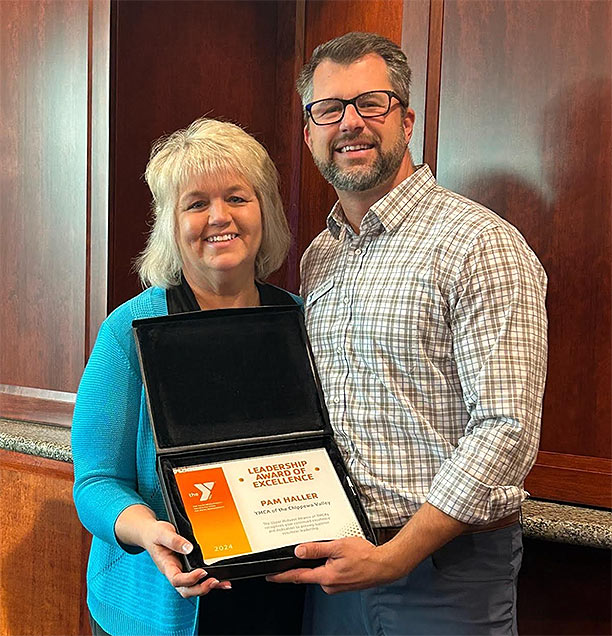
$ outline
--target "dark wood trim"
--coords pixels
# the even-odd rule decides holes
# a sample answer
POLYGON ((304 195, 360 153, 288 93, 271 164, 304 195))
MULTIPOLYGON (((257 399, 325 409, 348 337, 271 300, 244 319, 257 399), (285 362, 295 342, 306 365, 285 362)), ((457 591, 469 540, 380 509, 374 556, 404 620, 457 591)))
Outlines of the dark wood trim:
POLYGON ((439 119, 441 83, 442 49, 443 37, 444 0, 430 0, 429 33, 428 39, 427 76, 425 108, 424 153, 423 152, 424 162, 429 165, 435 176, 437 171, 437 162, 439 119))
MULTIPOLYGON (((81 571, 81 589, 85 591, 87 590, 87 565, 89 557, 92 535, 83 528, 82 534, 81 551, 81 559, 83 564, 85 564, 81 571)), ((89 612, 86 600, 86 594, 84 594, 80 604, 79 623, 80 629, 79 636, 91 636, 91 628, 89 620, 89 612)))
POLYGON ((92 176, 91 172, 92 152, 92 84, 93 80, 92 61, 93 37, 93 15, 94 11, 93 0, 89 0, 88 7, 87 50, 87 95, 86 170, 86 202, 85 206, 86 226, 85 269, 85 296, 84 357, 86 361, 89 349, 88 344, 91 338, 90 331, 90 305, 89 300, 91 292, 91 206, 92 176))
POLYGON ((423 0, 404 0, 403 6, 402 21, 401 47, 406 56, 412 71, 410 90, 410 107, 414 109, 416 116, 410 147, 411 156, 415 164, 422 164, 424 160, 424 141, 425 109, 427 78, 428 43, 430 15, 430 3, 423 0))
MULTIPOLYGON (((295 83, 304 61, 305 31, 305 0, 298 0, 294 2, 279 2, 277 6, 277 53, 276 80, 276 101, 274 157, 280 176, 280 187, 286 214, 292 236, 297 237, 300 218, 300 186, 303 118, 300 100, 295 88, 295 83)), ((290 248, 285 267, 278 282, 289 290, 297 292, 299 285, 299 260, 298 247, 294 239, 290 248)))
POLYGON ((115 285, 116 255, 115 242, 113 238, 115 230, 115 216, 114 211, 117 206, 116 197, 117 167, 116 151, 118 146, 117 139, 117 82, 119 50, 118 21, 118 0, 110 0, 109 73, 109 104, 107 117, 109 126, 108 135, 108 172, 109 178, 108 191, 107 230, 107 249, 106 253, 108 277, 106 287, 106 297, 110 311, 118 305, 115 300, 115 285))
POLYGON ((91 351, 101 323, 107 315, 108 251, 109 161, 109 104, 110 58, 110 0, 90 0, 89 7, 88 113, 88 164, 87 213, 87 258, 85 362, 91 351))
POLYGON ((13 470, 23 470, 25 467, 29 473, 44 474, 53 477, 71 481, 73 478, 73 467, 72 463, 55 460, 17 452, 0 449, 0 467, 4 469, 13 470))
POLYGON ((67 426, 71 425, 76 394, 6 385, 0 385, 0 412, 4 418, 53 424, 67 426))
POLYGON ((574 455, 543 451, 539 451, 535 465, 527 477, 525 487, 533 497, 577 504, 607 508, 612 508, 612 460, 607 458, 574 455))

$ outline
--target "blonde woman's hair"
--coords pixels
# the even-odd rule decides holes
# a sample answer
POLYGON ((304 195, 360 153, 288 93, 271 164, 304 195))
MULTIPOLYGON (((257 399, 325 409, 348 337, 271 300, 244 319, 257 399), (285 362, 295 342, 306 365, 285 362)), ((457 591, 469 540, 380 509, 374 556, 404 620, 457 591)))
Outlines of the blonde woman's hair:
POLYGON ((176 239, 176 208, 181 189, 194 174, 214 177, 232 171, 248 182, 254 190, 260 205, 262 218, 262 242, 255 261, 255 278, 264 280, 281 266, 287 254, 291 239, 279 191, 278 173, 265 148, 249 134, 235 124, 202 117, 193 122, 190 126, 163 137, 153 143, 150 157, 145 173, 145 179, 152 193, 153 225, 145 248, 135 262, 136 269, 144 286, 169 287, 180 283, 182 260, 176 239))

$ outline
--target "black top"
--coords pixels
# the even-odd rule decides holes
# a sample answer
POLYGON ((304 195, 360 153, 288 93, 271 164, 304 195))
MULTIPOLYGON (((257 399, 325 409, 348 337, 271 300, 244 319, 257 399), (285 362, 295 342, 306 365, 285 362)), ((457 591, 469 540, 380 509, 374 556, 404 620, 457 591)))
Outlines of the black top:
MULTIPOLYGON (((166 297, 169 315, 195 311, 200 311, 200 308, 192 290, 181 271, 181 283, 166 290, 166 297)), ((280 288, 267 283, 262 283, 254 281, 259 291, 261 305, 267 306, 272 305, 286 305, 297 304, 292 295, 280 288)))
MULTIPOLYGON (((269 583, 263 578, 256 578, 237 581, 233 582, 233 591, 215 590, 200 599, 199 635, 259 634, 274 635, 279 634, 288 635, 301 633, 301 621, 303 608, 304 586, 291 586, 269 583), (269 606, 272 602, 276 610, 261 613, 261 608, 269 606)), ((174 314, 201 310, 193 292, 181 272, 181 284, 167 290, 166 295, 169 314, 174 314)), ((287 292, 275 286, 256 282, 260 295, 261 305, 279 305, 296 304, 295 299, 287 292)))

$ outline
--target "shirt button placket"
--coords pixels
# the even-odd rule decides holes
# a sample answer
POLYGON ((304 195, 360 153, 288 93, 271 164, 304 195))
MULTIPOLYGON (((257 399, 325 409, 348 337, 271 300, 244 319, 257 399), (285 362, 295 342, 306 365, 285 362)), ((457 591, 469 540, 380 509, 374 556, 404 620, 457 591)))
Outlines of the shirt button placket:
MULTIPOLYGON (((354 252, 353 247, 354 241, 345 234, 344 241, 345 253, 343 279, 343 292, 338 310, 341 315, 340 328, 337 333, 338 339, 336 347, 338 372, 337 377, 336 397, 335 397, 337 421, 344 423, 345 415, 345 393, 349 370, 348 362, 346 354, 347 334, 351 320, 351 297, 354 275, 354 252)), ((346 431, 344 424, 341 428, 346 431)))
MULTIPOLYGON (((348 432, 348 427, 345 421, 346 409, 346 392, 350 369, 347 348, 349 344, 350 330, 353 318, 353 297, 357 274, 360 268, 360 258, 362 251, 359 246, 360 237, 354 235, 350 238, 346 237, 345 247, 347 256, 345 260, 345 268, 343 278, 343 293, 341 309, 342 315, 342 327, 339 333, 339 345, 336 349, 338 356, 338 368, 342 370, 338 375, 339 387, 339 393, 342 397, 342 405, 338 411, 338 416, 343 424, 342 429, 348 432)), ((346 438, 347 445, 351 448, 350 438, 346 438)))
MULTIPOLYGON (((350 256, 348 260, 344 279, 345 283, 345 299, 349 299, 346 304, 347 312, 345 326, 345 334, 350 334, 353 336, 352 330, 356 300, 355 295, 355 289, 357 285, 357 278, 362 266, 362 260, 364 256, 364 247, 368 238, 363 234, 354 237, 350 249, 350 256)), ((350 436, 347 440, 348 459, 347 464, 349 471, 353 472, 358 468, 357 455, 357 448, 350 436)), ((348 355, 345 351, 344 362, 345 366, 344 381, 345 388, 348 382, 350 368, 348 355)), ((343 428, 348 431, 350 427, 348 425, 343 428)))

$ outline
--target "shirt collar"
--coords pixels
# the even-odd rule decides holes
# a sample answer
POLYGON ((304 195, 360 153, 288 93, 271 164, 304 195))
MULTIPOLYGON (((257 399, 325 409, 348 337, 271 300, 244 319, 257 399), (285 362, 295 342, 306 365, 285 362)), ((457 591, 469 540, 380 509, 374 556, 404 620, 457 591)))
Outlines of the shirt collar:
MULTIPOLYGON (((372 205, 364 217, 361 226, 362 233, 368 233, 379 227, 385 231, 390 231, 399 225, 405 220, 416 205, 430 189, 436 186, 436 182, 428 165, 424 164, 417 167, 414 173, 409 176, 392 190, 372 205)), ((340 203, 338 200, 332 208, 327 218, 327 227, 334 238, 339 239, 342 228, 350 228, 340 203)))

